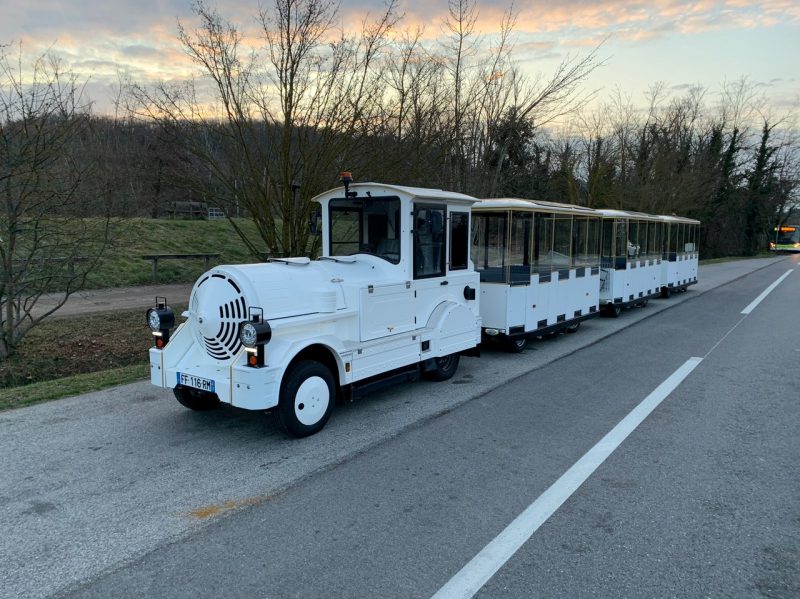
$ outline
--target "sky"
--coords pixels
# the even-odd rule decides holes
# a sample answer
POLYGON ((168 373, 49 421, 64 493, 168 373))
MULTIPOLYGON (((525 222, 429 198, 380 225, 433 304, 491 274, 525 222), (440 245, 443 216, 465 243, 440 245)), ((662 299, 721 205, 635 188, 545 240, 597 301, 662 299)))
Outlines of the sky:
MULTIPOLYGON (((796 0, 703 0, 691 3, 672 0, 515 0, 516 20, 513 57, 520 68, 534 77, 538 72, 546 76, 564 57, 585 55, 604 40, 599 56, 606 61, 586 82, 586 90, 597 90, 598 103, 612 94, 621 94, 637 105, 645 105, 647 89, 659 82, 676 95, 696 85, 708 88, 711 100, 724 84, 744 77, 766 97, 770 109, 782 115, 800 106, 800 3, 796 0)), ((64 65, 90 81, 87 90, 99 111, 108 113, 120 73, 142 83, 162 80, 175 81, 188 77, 195 71, 176 41, 177 21, 192 25, 191 0, 0 0, 0 44, 21 43, 26 55, 49 49, 63 59, 64 65)), ((400 10, 406 14, 400 28, 425 27, 425 37, 432 43, 442 36, 441 24, 447 11, 447 0, 400 1, 400 10)), ((258 9, 258 0, 228 0, 208 3, 217 6, 224 16, 248 29, 258 9)), ((382 0, 341 0, 340 24, 358 27, 366 11, 376 15, 383 6, 382 0)), ((495 32, 508 0, 478 0, 478 29, 488 36, 495 32)))

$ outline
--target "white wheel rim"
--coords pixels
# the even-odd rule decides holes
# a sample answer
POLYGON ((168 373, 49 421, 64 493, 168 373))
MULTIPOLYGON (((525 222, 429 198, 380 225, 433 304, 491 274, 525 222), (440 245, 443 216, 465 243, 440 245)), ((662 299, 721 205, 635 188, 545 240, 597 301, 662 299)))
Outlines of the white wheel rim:
POLYGON ((323 378, 316 376, 312 376, 305 380, 300 386, 296 394, 294 404, 295 416, 300 423, 307 426, 313 425, 319 422, 322 418, 327 410, 330 400, 330 392, 327 383, 323 378))

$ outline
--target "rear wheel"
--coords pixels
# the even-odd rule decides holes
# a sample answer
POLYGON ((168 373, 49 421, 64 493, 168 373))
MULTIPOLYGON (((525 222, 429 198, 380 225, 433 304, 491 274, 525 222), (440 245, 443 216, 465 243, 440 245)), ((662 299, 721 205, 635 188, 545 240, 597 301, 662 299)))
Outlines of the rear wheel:
POLYGON ((581 323, 579 322, 574 323, 565 328, 566 332, 566 333, 571 334, 576 332, 579 328, 581 323))
POLYGON ((639 304, 642 307, 646 307, 648 304, 650 299, 646 298, 639 304))
POLYGON ((524 351, 528 344, 528 338, 524 335, 513 337, 505 337, 503 340, 503 346, 505 350, 510 353, 520 353, 524 351))
POLYGON ((307 360, 296 363, 284 377, 281 387, 278 408, 278 414, 282 426, 287 433, 296 437, 305 437, 314 434, 323 428, 330 416, 334 403, 335 396, 334 379, 329 369, 319 362, 307 360))
POLYGON ((459 365, 460 355, 456 353, 437 358, 434 358, 435 364, 434 368, 425 372, 423 376, 427 379, 435 381, 444 381, 450 379, 455 373, 459 365))
POLYGON ((607 311, 608 316, 615 318, 620 316, 622 312, 622 308, 621 304, 609 304, 607 311))
POLYGON ((214 409, 219 406, 219 400, 217 395, 206 391, 183 386, 178 386, 173 389, 176 398, 180 404, 192 410, 199 411, 204 411, 214 409))
POLYGON ((668 287, 662 287, 661 292, 661 297, 665 299, 668 299, 671 295, 672 294, 672 290, 668 287))

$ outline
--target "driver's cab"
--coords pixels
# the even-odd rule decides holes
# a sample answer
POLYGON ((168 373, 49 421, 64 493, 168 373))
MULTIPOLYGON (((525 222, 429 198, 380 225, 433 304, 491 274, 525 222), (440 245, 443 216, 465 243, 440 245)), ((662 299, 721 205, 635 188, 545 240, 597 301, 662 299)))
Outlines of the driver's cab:
POLYGON ((321 204, 322 230, 322 260, 334 260, 342 263, 343 272, 352 272, 354 277, 367 277, 362 285, 360 303, 361 341, 427 326, 431 314, 438 304, 449 301, 467 305, 478 318, 477 291, 479 278, 469 258, 470 207, 478 200, 470 196, 439 190, 370 183, 351 184, 344 178, 345 185, 314 198, 321 204))
POLYGON ((399 266, 394 272, 405 274, 407 278, 415 280, 442 277, 472 268, 469 258, 469 233, 470 206, 478 200, 470 196, 438 190, 369 183, 359 183, 332 190, 315 198, 321 205, 322 229, 322 256, 330 258, 364 255, 378 257, 390 265, 399 266))

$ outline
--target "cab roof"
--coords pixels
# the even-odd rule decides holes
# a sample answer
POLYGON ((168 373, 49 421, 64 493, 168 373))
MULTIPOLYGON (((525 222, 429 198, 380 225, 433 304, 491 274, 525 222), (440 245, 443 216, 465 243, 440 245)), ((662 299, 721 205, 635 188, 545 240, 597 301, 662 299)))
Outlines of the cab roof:
MULTIPOLYGON (((358 192, 360 198, 368 197, 368 192, 376 195, 399 194, 408 196, 412 199, 427 199, 457 204, 472 205, 479 201, 477 198, 464 194, 437 189, 415 187, 381 183, 366 182, 364 183, 350 183, 349 188, 350 192, 358 192)), ((344 197, 345 190, 344 185, 324 192, 314 197, 312 201, 322 202, 330 199, 344 197)))

